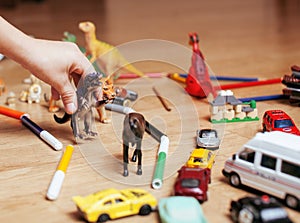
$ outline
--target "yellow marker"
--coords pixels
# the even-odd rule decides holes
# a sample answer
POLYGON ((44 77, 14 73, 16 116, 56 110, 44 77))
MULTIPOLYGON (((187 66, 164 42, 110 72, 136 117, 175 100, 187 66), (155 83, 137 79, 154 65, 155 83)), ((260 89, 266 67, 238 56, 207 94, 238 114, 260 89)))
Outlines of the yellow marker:
POLYGON ((176 73, 171 73, 173 74, 169 74, 169 78, 170 78, 177 81, 184 83, 186 83, 186 78, 180 76, 180 74, 176 73))
POLYGON ((62 184, 64 180, 66 171, 68 166, 71 159, 74 148, 72 145, 68 145, 66 148, 60 161, 56 171, 49 186, 47 194, 47 198, 50 200, 56 200, 60 192, 62 184))

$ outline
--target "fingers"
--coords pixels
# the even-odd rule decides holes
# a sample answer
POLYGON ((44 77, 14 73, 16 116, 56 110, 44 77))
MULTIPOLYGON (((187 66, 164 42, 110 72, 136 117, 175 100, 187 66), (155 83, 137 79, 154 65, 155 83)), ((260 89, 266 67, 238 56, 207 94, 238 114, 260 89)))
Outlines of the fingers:
POLYGON ((53 87, 51 87, 51 97, 55 100, 59 100, 60 98, 60 96, 57 90, 53 87))
POLYGON ((71 83, 72 78, 76 87, 80 79, 85 77, 87 74, 95 72, 95 69, 89 61, 80 50, 76 44, 70 43, 64 43, 64 44, 68 50, 65 58, 70 60, 66 60, 67 68, 64 73, 65 76, 61 77, 60 81, 55 83, 51 89, 53 97, 58 100, 60 95, 64 105, 65 111, 69 114, 73 114, 77 109, 77 98, 74 87, 71 83))
POLYGON ((58 100, 61 98, 63 102, 65 110, 65 112, 69 114, 73 114, 77 109, 77 99, 75 91, 72 86, 71 83, 70 84, 66 84, 62 90, 62 93, 60 93, 53 87, 51 87, 51 96, 54 100, 58 100))
POLYGON ((77 99, 75 91, 72 86, 70 82, 67 84, 65 84, 60 95, 65 108, 65 112, 69 114, 73 114, 77 109, 77 99))

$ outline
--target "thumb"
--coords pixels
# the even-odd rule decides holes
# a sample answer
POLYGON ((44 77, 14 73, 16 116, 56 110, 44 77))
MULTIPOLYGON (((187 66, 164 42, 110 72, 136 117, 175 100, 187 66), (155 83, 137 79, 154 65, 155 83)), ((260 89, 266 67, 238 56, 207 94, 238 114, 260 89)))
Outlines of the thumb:
POLYGON ((77 109, 77 97, 74 89, 71 84, 72 83, 67 83, 63 88, 61 93, 60 94, 62 101, 63 102, 66 113, 71 114, 73 114, 77 109))

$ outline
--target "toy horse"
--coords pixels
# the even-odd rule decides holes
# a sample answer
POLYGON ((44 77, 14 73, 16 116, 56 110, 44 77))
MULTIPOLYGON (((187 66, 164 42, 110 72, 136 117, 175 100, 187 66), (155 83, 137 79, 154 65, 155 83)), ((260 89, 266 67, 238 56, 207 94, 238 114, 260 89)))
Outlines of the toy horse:
POLYGON ((138 164, 137 173, 138 175, 142 175, 142 153, 141 148, 142 140, 145 130, 146 126, 146 122, 144 116, 138 113, 130 113, 125 116, 123 130, 123 161, 124 169, 123 176, 128 176, 128 156, 129 144, 130 142, 133 147, 136 143, 136 148, 133 155, 132 160, 134 163, 138 158, 138 164))

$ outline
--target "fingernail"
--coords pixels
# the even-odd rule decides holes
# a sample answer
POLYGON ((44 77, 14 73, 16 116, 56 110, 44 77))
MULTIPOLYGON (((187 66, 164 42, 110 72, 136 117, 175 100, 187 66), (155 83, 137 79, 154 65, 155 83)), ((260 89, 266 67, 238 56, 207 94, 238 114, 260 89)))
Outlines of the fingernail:
POLYGON ((66 105, 65 108, 67 113, 72 114, 76 111, 76 107, 74 103, 70 103, 66 105))

